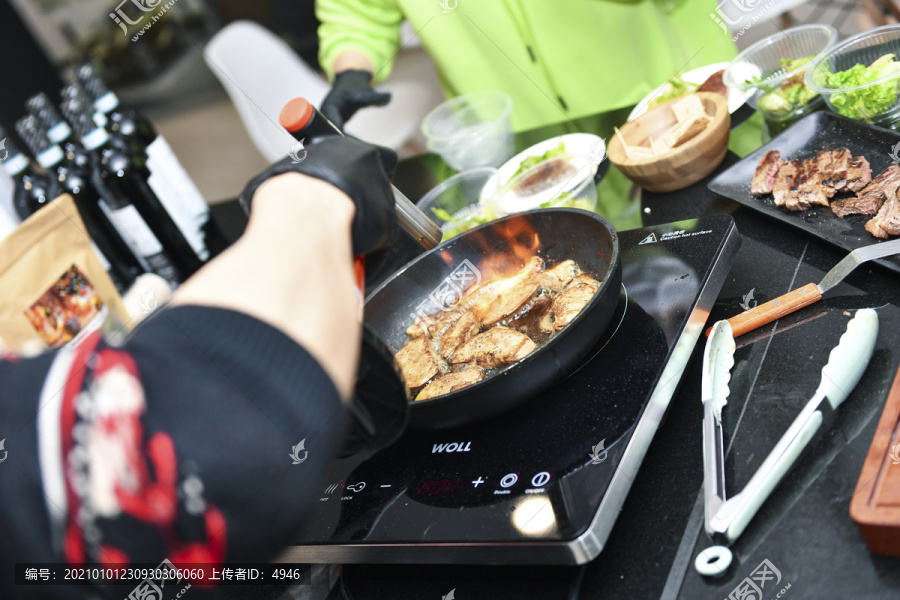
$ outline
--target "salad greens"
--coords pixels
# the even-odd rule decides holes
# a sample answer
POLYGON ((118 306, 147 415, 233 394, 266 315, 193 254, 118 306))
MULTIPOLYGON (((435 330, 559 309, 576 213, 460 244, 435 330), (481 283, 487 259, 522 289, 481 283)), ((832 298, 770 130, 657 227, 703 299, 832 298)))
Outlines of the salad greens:
POLYGON ((676 74, 668 80, 669 87, 667 92, 655 98, 649 102, 647 108, 648 110, 668 100, 696 92, 701 87, 697 84, 684 80, 680 75, 676 74))
POLYGON ((540 208, 575 208, 594 212, 594 207, 587 199, 575 197, 572 193, 566 191, 561 194, 555 199, 545 202, 540 205, 540 208))
MULTIPOLYGON (((762 111, 776 117, 789 116, 793 111, 806 105, 817 96, 816 92, 808 88, 804 82, 806 70, 795 71, 809 62, 812 57, 804 57, 796 59, 781 59, 782 68, 788 73, 794 73, 783 81, 776 87, 772 86, 758 85, 757 87, 767 92, 757 101, 757 107, 762 111)), ((747 85, 761 84, 765 79, 761 77, 755 77, 745 81, 747 85)))
POLYGON ((439 218, 444 221, 442 240, 443 242, 478 226, 489 222, 498 218, 492 206, 488 204, 469 214, 467 208, 453 215, 443 209, 435 207, 431 208, 432 212, 439 218), (461 212, 463 216, 455 216, 460 214, 461 212))
POLYGON ((510 177, 509 181, 512 181, 522 173, 542 162, 565 154, 566 150, 564 142, 560 141, 555 147, 549 149, 542 154, 529 156, 522 160, 516 172, 510 177))
POLYGON ((825 75, 827 86, 833 88, 847 88, 872 83, 886 76, 890 78, 881 83, 858 90, 833 93, 830 100, 841 116, 872 123, 872 118, 886 112, 896 103, 900 89, 900 62, 894 60, 894 54, 884 54, 867 67, 858 63, 847 70, 825 75))

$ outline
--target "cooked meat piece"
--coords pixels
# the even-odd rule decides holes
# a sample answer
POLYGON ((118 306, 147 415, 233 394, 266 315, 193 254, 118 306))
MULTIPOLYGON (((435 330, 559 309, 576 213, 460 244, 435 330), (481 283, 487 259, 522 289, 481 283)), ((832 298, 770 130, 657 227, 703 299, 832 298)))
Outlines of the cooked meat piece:
POLYGON ((831 208, 835 215, 842 218, 848 215, 855 214, 867 214, 871 215, 877 213, 883 202, 881 196, 870 195, 861 198, 857 197, 836 200, 831 203, 831 208))
POLYGON ((457 349, 451 357, 450 362, 454 364, 469 363, 482 368, 494 368, 507 364, 511 364, 526 356, 535 349, 536 345, 532 340, 523 334, 508 328, 496 326, 471 339, 457 349))
POLYGON ((475 315, 473 311, 467 311, 462 315, 440 336, 439 347, 440 354, 444 359, 448 359, 459 346, 478 334, 481 328, 481 323, 475 315))
POLYGON ((871 168, 867 160, 862 156, 857 156, 849 160, 847 172, 847 187, 850 191, 857 192, 863 189, 871 180, 871 168))
POLYGON ((832 152, 826 150, 819 152, 816 158, 818 165, 818 174, 817 203, 825 206, 829 206, 829 200, 835 195, 836 191, 831 183, 832 179, 832 152))
MULTIPOLYGON (((818 164, 815 158, 802 161, 802 163, 795 180, 797 205, 794 205, 789 199, 786 205, 789 210, 805 210, 809 208, 814 204, 818 203, 817 194, 819 181, 818 164)), ((826 199, 825 205, 829 204, 826 199)))
POLYGON ((416 317, 414 323, 406 330, 406 334, 411 338, 427 337, 433 339, 437 338, 460 318, 466 311, 461 309, 451 308, 443 311, 425 316, 416 317))
POLYGON ((571 322, 590 301, 599 287, 599 282, 588 275, 580 275, 572 280, 554 299, 551 309, 554 316, 553 321, 553 328, 558 331, 571 322))
POLYGON ((852 156, 850 152, 847 148, 842 148, 837 150, 832 151, 832 159, 831 168, 832 170, 830 184, 836 191, 846 190, 849 165, 849 162, 852 156))
POLYGON ((780 157, 780 152, 776 150, 770 150, 760 159, 751 183, 751 193, 755 195, 764 195, 772 192, 782 161, 780 157))
POLYGON ((495 278, 487 281, 483 281, 471 287, 463 296, 457 305, 463 310, 472 309, 477 317, 482 321, 483 325, 488 327, 513 314, 534 295, 539 285, 534 281, 536 275, 543 271, 543 261, 539 256, 534 256, 518 271, 510 276, 495 278))
POLYGON ((408 388, 414 389, 423 385, 440 372, 439 364, 432 350, 430 340, 420 337, 405 344, 395 355, 395 361, 408 388))
POLYGON ((546 334, 553 332, 552 323, 548 322, 544 323, 545 318, 550 312, 552 304, 552 296, 548 293, 538 294, 530 303, 527 310, 519 311, 523 313, 506 323, 508 327, 526 335, 537 343, 541 343, 547 336, 546 334))
POLYGON ((800 167, 800 163, 797 159, 783 162, 778 172, 772 192, 776 206, 785 206, 789 197, 793 194, 792 189, 794 186, 794 179, 800 167))
POLYGON ((557 292, 571 279, 582 272, 579 266, 572 260, 566 260, 536 276, 536 282, 542 287, 552 292, 557 292))
POLYGON ((876 214, 881 207, 884 199, 896 197, 900 182, 900 168, 896 165, 891 165, 857 193, 857 197, 845 199, 832 203, 832 210, 837 216, 842 217, 851 214, 876 214))
POLYGON ((600 286, 601 282, 596 279, 592 276, 586 273, 582 273, 572 279, 571 283, 568 285, 586 284, 592 287, 596 291, 600 286))
POLYGON ((721 70, 714 73, 705 81, 700 85, 697 91, 702 92, 711 92, 727 97, 728 91, 723 81, 724 70, 721 70))
POLYGON ((832 211, 839 217, 844 217, 853 214, 875 214, 882 207, 883 199, 896 197, 897 191, 900 186, 900 168, 896 165, 891 165, 857 193, 856 197, 837 200, 831 204, 832 211))
POLYGON ((875 237, 884 239, 890 236, 895 236, 900 235, 900 201, 895 194, 886 201, 876 215, 866 223, 865 228, 875 237))
POLYGON ((415 398, 415 401, 425 400, 446 394, 471 385, 480 381, 484 378, 483 372, 478 368, 470 368, 464 370, 447 374, 434 380, 424 387, 415 398))

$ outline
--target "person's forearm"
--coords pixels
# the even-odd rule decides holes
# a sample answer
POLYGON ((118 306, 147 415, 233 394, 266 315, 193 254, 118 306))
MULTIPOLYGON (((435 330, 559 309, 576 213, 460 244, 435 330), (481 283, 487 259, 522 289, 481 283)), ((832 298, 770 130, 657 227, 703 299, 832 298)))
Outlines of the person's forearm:
POLYGON ((332 185, 298 173, 289 173, 272 178, 255 193, 251 217, 246 232, 236 243, 190 278, 174 295, 172 304, 217 306, 249 314, 279 329, 299 343, 318 361, 333 380, 342 397, 346 399, 351 395, 356 373, 360 333, 358 318, 358 299, 353 276, 350 234, 355 208, 345 194, 332 185))
POLYGON ((335 59, 333 65, 333 72, 336 74, 348 70, 359 70, 366 71, 370 73, 374 73, 374 68, 370 59, 360 52, 355 50, 346 50, 338 55, 335 59))

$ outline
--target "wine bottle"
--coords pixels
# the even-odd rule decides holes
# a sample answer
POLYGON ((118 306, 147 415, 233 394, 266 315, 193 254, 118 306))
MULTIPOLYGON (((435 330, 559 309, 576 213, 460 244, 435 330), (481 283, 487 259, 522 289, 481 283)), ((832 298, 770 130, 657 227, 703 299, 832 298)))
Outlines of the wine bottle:
POLYGON ((41 126, 46 132, 48 139, 54 144, 61 144, 71 137, 71 129, 59 113, 46 93, 41 92, 26 100, 26 107, 29 113, 36 117, 41 126))
POLYGON ((135 252, 123 238, 101 208, 101 196, 91 179, 93 172, 90 156, 82 147, 79 153, 66 154, 58 144, 52 143, 45 131, 33 114, 16 122, 17 132, 38 162, 50 175, 56 177, 61 191, 70 194, 75 202, 98 257, 118 289, 123 292, 133 284, 137 276, 149 270, 149 265, 139 259, 135 252))
POLYGON ((159 173, 171 185, 172 193, 160 198, 176 220, 186 231, 192 221, 199 236, 193 243, 198 254, 204 261, 209 257, 200 231, 209 219, 209 208, 202 195, 179 161, 164 137, 159 134, 149 119, 136 110, 121 104, 116 94, 108 88, 91 65, 87 64, 77 68, 76 75, 81 85, 93 102, 94 108, 108 117, 107 129, 112 134, 119 134, 138 143, 146 154, 148 167, 152 173, 159 173))
POLYGON ((9 137, 4 129, 0 125, 0 140, 4 140, 4 151, 8 156, 0 165, 14 181, 15 189, 13 197, 13 208, 22 221, 58 196, 58 186, 55 180, 45 174, 37 173, 32 169, 30 159, 20 151, 15 142, 9 137))
POLYGON ((148 183, 149 174, 141 158, 128 155, 111 143, 109 134, 92 120, 90 105, 84 105, 73 98, 62 103, 61 110, 85 149, 94 154, 96 165, 95 176, 111 195, 100 203, 104 212, 120 233, 147 263, 153 271, 175 285, 197 270, 201 264, 192 249, 166 211, 148 183))

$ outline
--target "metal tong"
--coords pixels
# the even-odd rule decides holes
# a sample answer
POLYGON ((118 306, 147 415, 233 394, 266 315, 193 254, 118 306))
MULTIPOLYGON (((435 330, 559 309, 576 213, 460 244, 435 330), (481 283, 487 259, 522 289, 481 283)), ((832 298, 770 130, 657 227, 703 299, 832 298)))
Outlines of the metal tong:
POLYGON ((822 425, 826 413, 837 409, 858 383, 871 358, 878 332, 878 317, 874 309, 861 309, 850 321, 838 344, 831 350, 827 364, 823 367, 821 381, 816 391, 741 492, 730 498, 726 497, 722 424, 722 408, 727 404, 731 369, 734 364, 735 345, 730 324, 726 321, 716 322, 709 336, 704 353, 702 388, 702 399, 704 406, 703 438, 704 458, 705 530, 717 542, 731 544, 741 535, 766 499, 791 467, 822 425))

